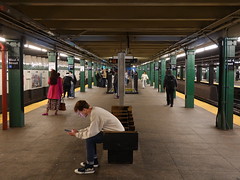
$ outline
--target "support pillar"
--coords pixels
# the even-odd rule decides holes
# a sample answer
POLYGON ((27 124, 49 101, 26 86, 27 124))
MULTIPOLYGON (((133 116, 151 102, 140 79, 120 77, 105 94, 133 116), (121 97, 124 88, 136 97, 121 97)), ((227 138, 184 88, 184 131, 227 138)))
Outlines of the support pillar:
POLYGON ((166 73, 166 59, 164 58, 165 59, 161 59, 161 67, 160 82, 161 85, 160 92, 165 92, 165 90, 163 86, 164 85, 164 81, 166 73))
POLYGON ((88 61, 88 88, 92 88, 92 61, 88 61))
POLYGON ((187 59, 186 60, 185 69, 186 73, 185 88, 185 107, 188 108, 194 108, 194 88, 195 70, 195 55, 194 50, 187 50, 186 55, 187 59))
POLYGON ((7 130, 8 129, 7 112, 8 107, 7 98, 7 71, 6 54, 6 46, 4 44, 0 43, 0 48, 2 56, 2 128, 3 130, 7 130))
POLYGON ((85 92, 85 60, 80 60, 80 92, 85 92))
POLYGON ((159 86, 159 63, 157 60, 155 63, 155 72, 154 70, 155 74, 155 79, 154 88, 158 88, 159 86))
MULTIPOLYGON (((170 61, 172 73, 175 77, 176 79, 177 77, 177 72, 176 59, 176 55, 171 55, 170 57, 170 61)), ((173 97, 176 98, 176 91, 175 89, 173 97)))
POLYGON ((154 62, 151 62, 150 65, 150 86, 153 86, 153 83, 155 79, 154 78, 154 62))
MULTIPOLYGON (((71 71, 74 77, 75 74, 75 71, 74 58, 73 56, 69 56, 67 57, 68 63, 68 71, 71 71)), ((72 93, 73 93, 72 96, 73 97, 75 97, 75 83, 74 86, 72 93)))
POLYGON ((25 125, 24 118, 24 104, 23 83, 23 42, 22 40, 20 41, 13 41, 9 43, 8 56, 8 65, 9 85, 9 111, 10 127, 22 127, 25 125))
POLYGON ((124 102, 125 90, 125 81, 124 83, 125 79, 125 53, 121 52, 122 53, 118 53, 118 86, 119 100, 119 104, 120 106, 124 106, 124 102))
POLYGON ((97 86, 96 74, 97 70, 97 64, 95 62, 93 65, 93 70, 94 74, 93 72, 93 78, 94 86, 97 86))
POLYGON ((237 39, 233 38, 226 38, 219 40, 220 57, 219 62, 220 62, 219 67, 219 88, 218 111, 216 119, 216 127, 224 130, 233 129, 233 113, 234 91, 234 66, 235 52, 235 48, 237 44, 237 39))
POLYGON ((51 71, 53 69, 57 71, 58 71, 58 66, 57 62, 58 54, 59 53, 55 52, 51 51, 53 52, 48 52, 48 57, 49 67, 49 71, 51 71))

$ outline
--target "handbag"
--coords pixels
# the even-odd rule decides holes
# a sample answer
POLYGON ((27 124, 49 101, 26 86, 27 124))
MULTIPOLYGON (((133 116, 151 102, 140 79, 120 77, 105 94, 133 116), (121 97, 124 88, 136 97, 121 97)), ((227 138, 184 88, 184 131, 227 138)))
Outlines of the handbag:
POLYGON ((60 112, 61 111, 65 111, 66 110, 66 106, 64 100, 65 99, 61 99, 61 101, 59 107, 60 112))

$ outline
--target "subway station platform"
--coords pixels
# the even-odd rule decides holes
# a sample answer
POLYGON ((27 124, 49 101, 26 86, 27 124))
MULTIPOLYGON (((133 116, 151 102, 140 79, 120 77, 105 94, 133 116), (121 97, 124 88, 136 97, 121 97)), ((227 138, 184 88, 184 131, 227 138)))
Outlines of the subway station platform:
POLYGON ((240 130, 239 126, 234 125, 234 130, 226 131, 220 130, 215 128, 215 119, 216 115, 198 106, 192 109, 188 109, 184 108, 184 99, 177 97, 173 107, 166 106, 165 93, 158 93, 156 89, 148 86, 146 89, 139 89, 139 94, 127 94, 125 97, 125 104, 133 106, 133 115, 136 128, 139 133, 139 149, 134 152, 134 160, 133 164, 107 164, 107 152, 102 149, 102 145, 98 145, 98 156, 100 163, 100 167, 96 169, 95 174, 87 175, 78 175, 74 173, 74 169, 79 168, 80 162, 85 160, 85 142, 79 139, 70 136, 65 133, 64 128, 68 129, 75 128, 79 129, 88 126, 89 121, 80 118, 74 113, 73 109, 75 102, 81 99, 85 99, 92 105, 102 107, 110 111, 112 105, 118 105, 118 100, 113 98, 113 94, 106 94, 106 88, 101 88, 93 87, 93 89, 86 89, 85 93, 76 92, 76 99, 66 99, 67 111, 61 112, 56 117, 53 112, 48 116, 41 115, 45 110, 46 105, 37 108, 25 114, 25 127, 21 128, 11 128, 5 131, 0 130, 0 180, 73 180, 77 179, 86 180, 169 180, 221 180, 240 179, 240 130))

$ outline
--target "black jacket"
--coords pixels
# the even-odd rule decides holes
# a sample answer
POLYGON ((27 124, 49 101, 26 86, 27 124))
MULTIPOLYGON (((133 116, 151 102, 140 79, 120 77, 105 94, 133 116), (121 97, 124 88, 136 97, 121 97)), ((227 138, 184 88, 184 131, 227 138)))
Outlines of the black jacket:
POLYGON ((177 86, 177 81, 174 75, 166 75, 164 81, 164 88, 169 89, 175 89, 177 86))

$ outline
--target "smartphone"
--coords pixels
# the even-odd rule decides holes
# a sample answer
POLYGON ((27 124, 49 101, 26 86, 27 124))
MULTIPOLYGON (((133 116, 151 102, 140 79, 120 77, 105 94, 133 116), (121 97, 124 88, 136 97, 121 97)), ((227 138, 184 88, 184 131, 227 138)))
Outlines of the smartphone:
POLYGON ((64 131, 69 132, 71 132, 73 130, 65 129, 64 130, 64 131))

